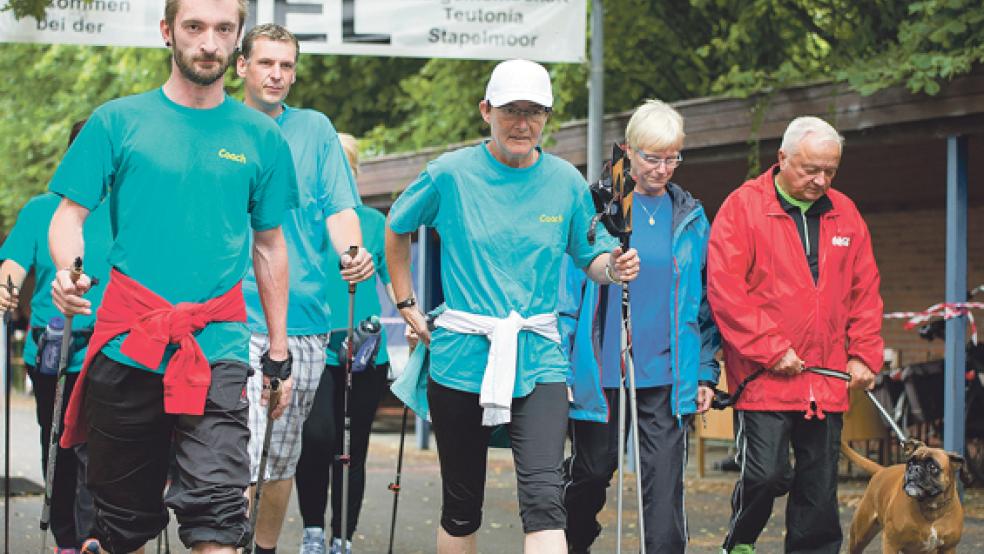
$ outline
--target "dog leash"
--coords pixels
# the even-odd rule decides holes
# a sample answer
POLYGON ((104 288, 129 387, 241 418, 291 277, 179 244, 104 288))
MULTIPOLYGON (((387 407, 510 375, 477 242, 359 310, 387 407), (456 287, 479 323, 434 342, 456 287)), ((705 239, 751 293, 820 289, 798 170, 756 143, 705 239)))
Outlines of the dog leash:
MULTIPOLYGON (((910 441, 908 436, 904 433, 881 403, 877 400, 872 391, 866 389, 865 393, 882 417, 899 439, 901 445, 910 441)), ((808 371, 830 377, 841 379, 850 382, 852 376, 848 373, 824 368, 805 368, 804 371, 808 371)))
MULTIPOLYGON (((716 390, 711 406, 716 409, 723 409, 734 405, 737 401, 747 384, 760 376, 765 370, 759 369, 744 380, 736 389, 734 394, 730 396, 726 393, 716 390)), ((865 390, 865 394, 898 438, 900 443, 904 445, 910 440, 870 390, 865 390)), ((845 381, 849 383, 852 379, 851 375, 846 372, 820 367, 806 367, 802 371, 812 373, 845 381)))

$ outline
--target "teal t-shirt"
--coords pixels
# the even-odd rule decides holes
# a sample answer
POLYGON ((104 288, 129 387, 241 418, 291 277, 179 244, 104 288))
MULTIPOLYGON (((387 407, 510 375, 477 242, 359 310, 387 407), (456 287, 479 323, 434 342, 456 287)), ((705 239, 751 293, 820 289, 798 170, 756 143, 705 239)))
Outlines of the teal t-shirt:
MULTIPOLYGON (((333 272, 338 273, 337 264, 338 257, 329 240, 325 222, 327 217, 344 209, 353 208, 360 203, 357 189, 336 131, 327 117, 313 110, 291 108, 285 105, 284 110, 276 120, 290 146, 298 184, 299 206, 288 213, 283 226, 288 252, 290 277, 287 322, 288 336, 326 334, 331 329, 331 322, 327 282, 331 276, 324 261, 330 252, 336 264, 333 272)), ((249 328, 253 333, 268 334, 252 266, 250 263, 243 285, 247 307, 249 328)))
MULTIPOLYGON (((34 197, 26 203, 20 212, 14 226, 0 249, 0 259, 14 261, 27 271, 34 270, 36 283, 30 306, 31 310, 30 328, 44 328, 52 317, 64 317, 52 303, 50 285, 57 271, 49 254, 48 234, 51 218, 61 200, 60 196, 48 192, 34 197)), ((101 203, 86 219, 83 230, 85 250, 84 269, 89 276, 99 279, 101 283, 90 290, 84 297, 92 303, 93 314, 100 304, 109 274, 108 253, 112 241, 111 234, 108 203, 101 203)), ((34 366, 36 362, 37 346, 32 333, 28 333, 25 342, 23 356, 26 364, 34 366)), ((78 315, 73 317, 73 331, 91 330, 94 326, 95 316, 78 315)), ((83 348, 74 353, 66 370, 71 373, 79 373, 87 349, 83 348)))
MULTIPOLYGON (((493 158, 485 143, 448 153, 431 162, 395 202, 390 213, 389 227, 397 233, 409 233, 424 225, 436 228, 441 238, 441 280, 447 306, 461 311, 502 318, 514 310, 524 317, 545 313, 556 313, 561 261, 566 251, 578 267, 584 269, 597 256, 618 245, 599 224, 598 240, 591 246, 586 237, 594 209, 588 187, 578 170, 562 159, 542 152, 534 166, 513 169, 493 158)), ((468 392, 479 393, 490 344, 484 336, 458 334, 439 328, 432 334, 430 375, 438 384, 468 392)), ((533 332, 521 332, 518 339, 516 397, 528 395, 537 383, 564 382, 569 364, 559 345, 533 332)))
MULTIPOLYGON (((271 118, 229 97, 213 109, 193 109, 175 103, 160 89, 111 101, 95 110, 55 172, 49 189, 93 210, 108 195, 114 239, 108 263, 171 303, 201 303, 225 293, 242 279, 250 262, 250 229, 262 232, 282 225, 287 211, 297 205, 296 180, 289 146, 271 118)), ((248 329, 244 323, 215 322, 196 333, 196 339, 209 361, 226 360, 248 362, 248 329)), ((103 353, 119 362, 161 373, 176 347, 170 346, 159 368, 146 368, 118 351, 125 333, 104 346, 103 353)))
MULTIPOLYGON (((355 209, 360 221, 364 246, 373 257, 377 279, 385 286, 391 282, 386 266, 384 238, 385 216, 376 209, 363 205, 355 209)), ((325 270, 328 276, 327 286, 329 303, 334 313, 343 314, 347 319, 348 301, 348 283, 342 279, 338 269, 339 257, 332 249, 325 260, 325 270)), ((372 315, 381 315, 381 306, 374 280, 371 279, 358 284, 356 288, 354 318, 357 323, 372 315)), ((341 328, 348 323, 337 318, 326 352, 326 363, 330 365, 340 365, 337 351, 346 336, 347 328, 341 328)), ((377 365, 381 365, 389 361, 386 345, 385 325, 381 335, 380 348, 376 360, 377 365)))

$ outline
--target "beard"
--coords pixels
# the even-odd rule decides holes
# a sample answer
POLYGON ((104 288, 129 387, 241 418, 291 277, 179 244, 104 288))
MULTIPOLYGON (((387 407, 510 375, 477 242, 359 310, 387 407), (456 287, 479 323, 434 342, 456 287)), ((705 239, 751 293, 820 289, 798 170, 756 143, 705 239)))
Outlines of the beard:
POLYGON ((178 46, 175 41, 173 52, 173 57, 178 68, 183 76, 193 83, 202 86, 207 86, 212 84, 219 79, 223 77, 231 62, 231 57, 224 57, 220 55, 207 55, 201 54, 194 56, 187 56, 178 46), (218 62, 218 67, 210 71, 204 71, 196 69, 194 65, 195 61, 209 61, 218 62))

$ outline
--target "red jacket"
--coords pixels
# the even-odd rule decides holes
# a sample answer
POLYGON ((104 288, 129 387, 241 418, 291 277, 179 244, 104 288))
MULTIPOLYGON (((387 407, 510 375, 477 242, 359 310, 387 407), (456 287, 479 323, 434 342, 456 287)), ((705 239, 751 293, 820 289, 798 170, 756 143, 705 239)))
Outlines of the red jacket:
POLYGON ((61 440, 62 448, 68 448, 86 440, 86 426, 82 417, 85 392, 85 376, 92 360, 111 339, 123 333, 130 333, 121 343, 120 352, 148 367, 157 368, 160 364, 168 344, 177 344, 178 348, 167 364, 163 378, 164 396, 164 409, 165 413, 202 415, 211 378, 211 367, 193 334, 211 322, 220 321, 246 322, 246 312, 241 283, 220 296, 200 304, 182 303, 174 306, 133 279, 113 269, 100 307, 83 366, 70 400, 65 416, 65 430, 61 440))
MULTIPOLYGON (((858 358, 876 373, 883 363, 883 341, 880 335, 883 303, 878 291, 880 279, 873 254, 868 229, 852 200, 832 188, 826 193, 834 207, 820 216, 819 249, 819 280, 815 285, 794 220, 781 208, 773 182, 779 166, 774 166, 757 178, 745 183, 729 195, 714 218, 708 249, 708 299, 722 336, 724 359, 731 391, 756 369, 773 367, 791 346, 807 365, 844 371, 849 358, 858 358)), ((766 372, 747 386, 737 404, 737 409, 767 411, 806 411, 810 416, 810 400, 816 401, 817 415, 822 417, 824 411, 845 412, 849 404, 845 382, 807 372, 793 377, 766 372)))

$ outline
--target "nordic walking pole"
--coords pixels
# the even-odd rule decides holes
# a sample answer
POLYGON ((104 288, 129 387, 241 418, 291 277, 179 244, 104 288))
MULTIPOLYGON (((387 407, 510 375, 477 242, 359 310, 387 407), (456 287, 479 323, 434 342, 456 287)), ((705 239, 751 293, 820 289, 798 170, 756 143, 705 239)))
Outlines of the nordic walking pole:
MULTIPOLYGON (((348 539, 348 507, 351 429, 351 416, 349 408, 349 403, 352 386, 352 367, 354 359, 353 353, 354 341, 354 329, 355 323, 354 319, 356 282, 348 282, 348 319, 347 344, 345 370, 345 387, 343 399, 344 426, 343 431, 343 452, 338 458, 342 465, 341 533, 343 553, 348 539)), ((358 254, 359 247, 354 245, 349 247, 348 253, 353 260, 358 254)))
MULTIPOLYGON (((631 311, 628 284, 617 280, 613 274, 614 258, 605 271, 611 283, 621 285, 622 324, 620 331, 620 360, 618 452, 617 527, 616 554, 621 554, 622 541, 625 426, 625 411, 626 388, 628 388, 630 419, 633 430, 634 461, 637 473, 637 494, 640 540, 640 551, 645 554, 645 538, 639 441, 638 411, 632 345, 631 311)), ((632 200, 634 185, 629 169, 629 161, 623 146, 616 143, 613 147, 611 162, 607 164, 599 181, 589 187, 597 211, 587 231, 588 244, 594 244, 596 236, 596 225, 601 221, 611 235, 619 238, 622 252, 628 252, 632 226, 632 200)))
MULTIPOLYGON (((5 466, 4 475, 4 554, 9 554, 9 529, 10 495, 10 425, 11 411, 10 407, 12 395, 11 352, 11 314, 10 310, 5 310, 2 319, 3 324, 4 358, 5 400, 5 447, 4 462, 5 466)), ((11 298, 16 298, 19 290, 13 284, 12 278, 8 274, 6 286, 7 291, 11 298)))
MULTIPOLYGON (((39 525, 42 532, 42 554, 46 552, 47 531, 49 527, 52 496, 61 427, 62 406, 72 339, 73 316, 66 314, 60 352, 56 381, 54 401, 48 447, 48 453, 45 476, 45 497, 39 525)), ((76 257, 74 261, 70 276, 74 285, 83 274, 83 262, 81 257, 76 257)))
POLYGON ((168 531, 168 526, 166 526, 157 537, 157 554, 170 554, 168 531))
MULTIPOLYGON (((625 282, 622 286, 622 302, 623 320, 622 341, 626 363, 628 379, 629 401, 633 441, 634 464, 637 478, 636 488, 638 521, 640 542, 640 554, 646 554, 645 540, 644 514, 642 490, 642 472, 640 456, 640 444, 636 387, 633 354, 632 350, 631 309, 629 299, 629 285, 625 282)), ((628 234, 623 241, 623 249, 627 251, 628 247, 628 234)))
MULTIPOLYGON (((622 322, 620 335, 621 357, 621 370, 619 394, 619 475, 617 526, 617 552, 621 554, 622 531, 623 486, 625 431, 625 389, 628 388, 629 412, 629 423, 632 429, 634 458, 637 480, 637 493, 638 523, 641 554, 645 554, 644 508, 642 494, 642 474, 640 462, 638 412, 632 344, 632 334, 629 284, 622 282, 621 287, 621 308, 622 322)), ((619 238, 622 252, 628 252, 630 248, 630 239, 632 231, 632 199, 634 184, 629 172, 629 161, 621 147, 617 146, 613 151, 610 180, 610 199, 607 214, 606 226, 612 234, 619 238)), ((615 281, 611 271, 616 260, 612 259, 608 274, 610 280, 615 281)))
POLYGON ((388 554, 393 554, 393 548, 397 515, 398 501, 401 488, 401 478, 403 457, 408 414, 408 408, 405 404, 403 408, 401 431, 397 463, 395 480, 389 484, 388 489, 394 493, 389 540, 388 554))
POLYGON ((267 417, 257 477, 257 481, 254 491, 251 514, 249 520, 249 529, 253 535, 244 548, 244 554, 251 554, 255 541, 255 527, 260 507, 261 495, 268 458, 272 435, 273 423, 272 415, 279 401, 281 381, 279 377, 272 376, 270 382, 270 394, 267 406, 267 417))
MULTIPOLYGON (((622 550, 623 523, 624 469, 625 432, 626 386, 623 374, 619 379, 618 408, 619 412, 618 431, 618 483, 617 494, 616 529, 617 533, 616 554, 621 554, 622 550)), ((625 353, 625 338, 623 329, 621 341, 621 363, 624 367, 625 353)))

